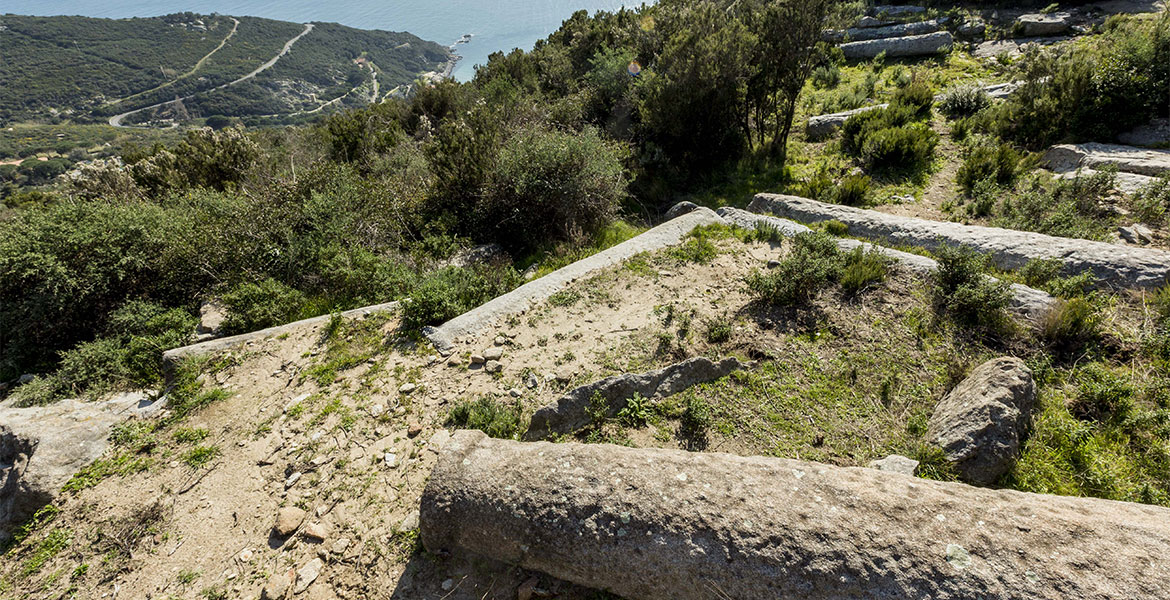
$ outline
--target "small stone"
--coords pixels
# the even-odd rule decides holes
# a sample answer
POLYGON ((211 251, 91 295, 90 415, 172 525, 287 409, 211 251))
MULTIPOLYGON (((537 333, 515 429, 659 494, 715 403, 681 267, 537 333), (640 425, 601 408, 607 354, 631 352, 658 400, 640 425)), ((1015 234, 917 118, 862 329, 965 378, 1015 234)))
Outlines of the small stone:
POLYGON ((483 352, 483 356, 486 361, 496 361, 500 360, 503 356, 503 348, 499 347, 494 347, 488 349, 483 352))
POLYGON ((769 260, 767 264, 767 268, 772 269, 779 267, 782 264, 781 261, 774 259, 770 260, 769 260))
POLYGON ((484 356, 480 354, 470 354, 470 363, 474 365, 477 364, 482 364, 486 362, 486 360, 484 356))
POLYGON ((513 388, 509 390, 510 397, 511 396, 514 398, 519 398, 523 395, 523 391, 519 388, 513 388))
POLYGON ((290 488, 298 482, 302 476, 302 473, 298 472, 294 472, 287 478, 284 485, 286 489, 290 488))
POLYGON ((419 526, 419 522, 420 514, 418 510, 415 510, 408 514, 401 523, 398 529, 399 532, 408 532, 416 530, 419 526))
POLYGON ((348 549, 351 543, 350 539, 346 537, 341 537, 333 544, 330 550, 333 554, 341 555, 348 549))
POLYGON ((285 506, 278 511, 276 521, 273 528, 274 532, 281 537, 286 537, 294 533, 304 520, 306 516, 306 512, 298 507, 292 506, 285 506))
POLYGON ((506 344, 507 343, 507 339, 505 337, 501 336, 496 336, 493 342, 495 346, 502 346, 506 344))
POLYGON ((489 373, 495 373, 503 371, 503 365, 498 361, 493 360, 489 361, 485 364, 484 370, 489 373))
POLYGON ((878 470, 889 472, 899 473, 913 476, 920 462, 904 456, 898 455, 890 455, 883 459, 871 461, 867 466, 878 470))
POLYGON ((386 452, 383 457, 383 461, 386 467, 391 469, 395 469, 398 465, 398 460, 396 454, 390 452, 386 452))
POLYGON ((659 272, 658 270, 658 275, 662 277, 668 277, 673 276, 673 273, 669 271, 664 270, 660 270, 659 272))
POLYGON ((410 394, 417 389, 417 385, 413 383, 403 383, 399 388, 399 394, 410 394))
POLYGON ((422 424, 416 423, 411 423, 408 428, 408 437, 413 438, 417 436, 422 432, 423 428, 422 424))
POLYGON ((1130 226, 1118 228, 1118 233, 1123 240, 1131 244, 1149 244, 1153 239, 1153 232, 1147 227, 1141 224, 1135 224, 1130 226))
POLYGON ((534 389, 539 386, 539 381, 535 374, 529 373, 525 380, 525 385, 530 389, 534 389))
POLYGON ((375 404, 370 407, 370 414, 375 418, 380 417, 385 411, 385 406, 379 403, 380 404, 375 404))
POLYGON ((453 579, 449 578, 440 583, 443 591, 450 591, 454 587, 455 583, 453 579))
POLYGON ((295 579, 296 575, 295 571, 291 569, 286 572, 279 572, 274 574, 270 577, 262 590, 261 597, 262 600, 278 600, 284 598, 295 579))
POLYGON ((575 369, 568 367, 563 367, 565 368, 558 369, 555 374, 555 380, 561 383, 568 383, 575 377, 576 373, 575 369))
POLYGON ((447 365, 453 367, 459 366, 463 364, 462 360, 456 355, 452 354, 447 361, 447 365))
POLYGON ((245 563, 251 561, 254 555, 253 551, 249 549, 245 549, 238 554, 238 560, 245 563))
POLYGON ((319 576, 324 564, 320 558, 315 558, 296 572, 296 581, 293 593, 298 594, 306 590, 319 576))
POLYGON ((539 580, 535 577, 530 577, 517 588, 517 600, 531 600, 535 592, 539 580))
POLYGON ((323 523, 315 522, 306 527, 302 532, 302 535, 309 540, 319 542, 323 542, 328 536, 329 530, 323 523))

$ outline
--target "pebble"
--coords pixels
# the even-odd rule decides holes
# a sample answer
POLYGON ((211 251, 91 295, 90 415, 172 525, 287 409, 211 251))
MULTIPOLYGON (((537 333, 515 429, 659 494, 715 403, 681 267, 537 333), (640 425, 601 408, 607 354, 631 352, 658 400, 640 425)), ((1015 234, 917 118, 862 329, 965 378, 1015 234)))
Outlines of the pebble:
POLYGON ((455 583, 453 579, 449 578, 442 582, 441 586, 444 591, 449 591, 453 588, 455 583))
POLYGON ((409 532, 418 529, 420 514, 418 510, 415 510, 408 514, 401 523, 398 529, 399 532, 409 532))
POLYGON ((381 416, 385 411, 385 406, 379 403, 370 406, 370 413, 372 417, 377 418, 381 416))
POLYGON ((272 575, 264 586, 261 595, 261 600, 277 600, 285 597, 296 576, 296 572, 291 569, 283 573, 278 572, 272 575))
POLYGON ((281 537, 286 537, 292 534, 299 527, 306 517, 306 512, 298 507, 292 506, 286 506, 279 509, 273 529, 276 534, 281 537))
POLYGON ((315 558, 296 572, 296 583, 293 592, 298 594, 306 590, 319 576, 324 564, 320 558, 315 558))
POLYGON ((398 460, 396 454, 388 452, 383 455, 383 460, 387 468, 393 469, 397 468, 398 464, 398 460))
POLYGON ((462 365, 462 360, 456 355, 452 354, 447 361, 448 366, 455 367, 462 365))
POLYGON ((244 549, 238 556, 238 560, 245 563, 251 561, 254 555, 253 551, 249 549, 244 549))
POLYGON ((519 388, 513 388, 508 391, 510 395, 515 398, 519 398, 523 396, 523 391, 519 388))
POLYGON ((322 542, 328 537, 329 530, 324 524, 317 522, 311 524, 303 530, 302 535, 307 539, 322 542))
POLYGON ((502 348, 498 347, 494 347, 488 349, 483 352, 483 357, 488 361, 497 361, 502 358, 504 353, 502 348))
POLYGON ((503 336, 496 336, 493 342, 495 346, 502 346, 507 343, 507 339, 503 336))
POLYGON ((349 547, 351 543, 350 539, 346 537, 340 537, 332 546, 330 551, 334 554, 343 554, 349 547))
POLYGON ((422 424, 417 423, 413 423, 409 425, 407 435, 412 438, 418 436, 422 432, 423 428, 422 424))
POLYGON ((769 260, 767 264, 767 268, 772 269, 779 267, 782 264, 781 261, 774 259, 770 260, 769 260))
POLYGON ((297 483, 302 476, 302 473, 298 472, 294 472, 287 478, 284 485, 286 489, 290 488, 297 483))
POLYGON ((530 389, 534 389, 539 386, 539 381, 535 374, 529 373, 525 381, 526 386, 530 389))
POLYGON ((498 361, 493 360, 489 361, 485 364, 484 370, 489 373, 495 373, 503 371, 503 365, 498 361))
POLYGON ((486 360, 484 356, 480 354, 470 354, 470 363, 474 365, 477 364, 482 364, 486 362, 486 360))
POLYGON ((404 394, 409 394, 417 389, 417 385, 413 383, 408 382, 401 385, 399 389, 399 393, 404 394))

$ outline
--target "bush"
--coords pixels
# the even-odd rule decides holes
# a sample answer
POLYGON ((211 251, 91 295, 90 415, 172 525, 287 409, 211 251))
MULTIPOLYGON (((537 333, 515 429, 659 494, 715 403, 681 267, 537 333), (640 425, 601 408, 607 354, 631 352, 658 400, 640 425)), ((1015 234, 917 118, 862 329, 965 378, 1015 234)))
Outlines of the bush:
POLYGON ((924 81, 918 80, 910 83, 896 90, 890 106, 899 107, 906 107, 916 119, 929 118, 934 102, 934 95, 928 84, 924 81))
POLYGON ((1152 224, 1160 224, 1165 222, 1170 211, 1170 175, 1164 174, 1157 180, 1144 187, 1133 196, 1132 203, 1136 215, 1144 222, 1152 224))
POLYGON ((821 65, 812 71, 811 80, 815 88, 830 89, 837 87, 840 82, 841 74, 839 66, 835 64, 821 65))
POLYGON ((1094 306, 1083 298, 1075 298, 1061 302, 1049 311, 1041 325, 1041 337, 1051 350, 1061 356, 1070 356, 1078 352, 1087 344, 1098 338, 1100 334, 1099 327, 1100 318, 1094 306))
POLYGON ((1110 421, 1119 422, 1125 419, 1134 409, 1133 398, 1136 391, 1128 381, 1099 363, 1093 363, 1081 369, 1076 373, 1078 393, 1069 406, 1069 411, 1076 419, 1103 422, 1110 421))
POLYGON ((961 327, 989 333, 1001 333, 1009 323, 1006 311, 1010 298, 1010 286, 1007 282, 993 280, 985 275, 989 258, 966 247, 943 246, 935 253, 939 266, 933 277, 932 302, 937 314, 948 318, 961 327))
POLYGON ((867 201, 872 185, 872 180, 869 176, 862 174, 851 174, 845 176, 838 184, 830 189, 827 200, 832 203, 850 206, 861 206, 867 201))
POLYGON ((229 312, 222 325, 223 332, 227 334, 235 334, 258 330, 292 321, 301 316, 308 302, 303 293, 271 278, 257 283, 244 283, 236 286, 223 295, 222 302, 229 312))
POLYGON ((1019 153, 1008 144, 1000 143, 993 145, 979 145, 968 153, 958 171, 956 180, 965 193, 971 194, 977 183, 984 181, 991 181, 1000 186, 1010 186, 1014 183, 1018 174, 1020 157, 1019 153))
POLYGON ((589 128, 578 134, 539 129, 523 131, 514 135, 503 144, 482 200, 476 209, 479 228, 505 246, 516 249, 529 249, 555 240, 575 240, 595 233, 614 218, 619 205, 626 195, 626 177, 623 165, 624 152, 618 145, 603 138, 595 129, 589 128))
POLYGON ((979 84, 971 83, 951 88, 944 92, 939 102, 939 108, 946 115, 953 118, 971 116, 990 105, 990 98, 986 91, 979 84))
POLYGON ((718 344, 723 343, 731 339, 733 331, 732 324, 726 315, 725 316, 707 321, 705 336, 708 342, 714 344, 718 344))
POLYGON ((921 168, 929 164, 938 141, 938 135, 924 125, 909 125, 877 130, 866 136, 859 153, 861 158, 871 169, 884 169, 921 168))
POLYGON ((859 246, 844 256, 844 266, 840 275, 840 284, 845 294, 854 295, 875 284, 885 280, 889 270, 889 259, 872 247, 868 252, 859 246))
POLYGON ((478 265, 470 268, 449 267, 436 271, 425 278, 403 303, 403 327, 409 330, 417 330, 428 325, 438 325, 512 289, 522 282, 522 278, 512 267, 496 267, 478 265))
POLYGON ((833 238, 825 234, 816 232, 806 232, 793 237, 793 247, 787 257, 776 267, 764 273, 756 272, 749 276, 746 281, 749 289, 757 299, 772 305, 785 306, 805 303, 812 299, 821 289, 838 278, 842 266, 841 255, 833 238))
POLYGON ((452 408, 448 418, 448 423, 461 428, 478 429, 491 437, 503 439, 515 439, 519 436, 522 425, 522 414, 519 406, 509 405, 493 397, 485 396, 473 401, 463 401, 452 408))

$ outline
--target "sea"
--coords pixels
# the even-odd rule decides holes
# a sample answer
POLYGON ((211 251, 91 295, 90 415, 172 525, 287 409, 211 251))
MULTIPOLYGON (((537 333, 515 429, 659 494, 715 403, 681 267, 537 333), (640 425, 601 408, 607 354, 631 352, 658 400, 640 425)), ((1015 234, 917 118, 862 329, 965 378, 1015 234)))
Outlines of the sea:
POLYGON ((47 16, 56 15, 74 15, 111 18, 146 17, 188 11, 203 14, 216 13, 234 16, 254 16, 296 22, 335 22, 356 28, 404 31, 444 45, 452 45, 466 34, 472 34, 469 42, 456 45, 455 50, 462 58, 451 75, 461 82, 474 77, 474 65, 485 64, 490 53, 518 48, 529 50, 535 42, 556 30, 565 19, 578 10, 593 12, 600 10, 613 11, 625 6, 636 7, 642 3, 614 0, 235 0, 0 0, 0 13, 47 16))

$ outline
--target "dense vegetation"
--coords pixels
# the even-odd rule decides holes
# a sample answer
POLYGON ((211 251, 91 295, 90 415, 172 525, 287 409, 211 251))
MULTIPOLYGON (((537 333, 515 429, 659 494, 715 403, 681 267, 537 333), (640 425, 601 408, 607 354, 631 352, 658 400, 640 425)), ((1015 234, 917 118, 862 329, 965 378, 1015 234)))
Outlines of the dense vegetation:
MULTIPOLYGON (((304 31, 301 24, 240 16, 238 27, 228 40, 234 25, 232 17, 181 13, 161 17, 115 20, 78 17, 31 17, 11 15, 0 16, 0 45, 5 49, 0 61, 0 121, 17 120, 97 119, 204 91, 241 77, 275 56, 289 39, 304 31)), ((288 89, 306 85, 322 98, 330 99, 371 78, 369 72, 353 61, 363 56, 376 64, 383 90, 411 84, 419 74, 440 69, 450 56, 446 48, 405 33, 360 30, 323 22, 296 44, 295 49, 256 81, 243 83, 251 89, 238 92, 234 87, 220 91, 229 101, 217 101, 218 91, 185 106, 191 118, 291 112, 288 89), (252 103, 238 103, 239 96, 254 96, 252 103)))

